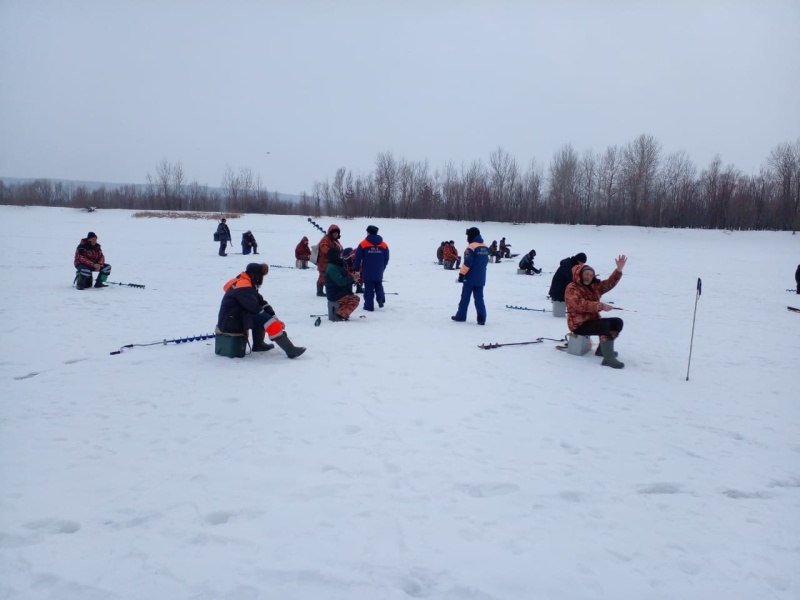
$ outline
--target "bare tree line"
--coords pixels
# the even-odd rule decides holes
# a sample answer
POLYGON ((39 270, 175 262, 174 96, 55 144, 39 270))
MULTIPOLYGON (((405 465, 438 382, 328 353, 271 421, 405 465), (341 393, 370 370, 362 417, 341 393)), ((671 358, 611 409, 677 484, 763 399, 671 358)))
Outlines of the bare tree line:
POLYGON ((569 143, 556 151, 546 168, 534 160, 523 167, 501 147, 491 153, 487 164, 480 159, 458 167, 449 161, 441 170, 432 169, 427 161, 408 161, 386 152, 377 156, 373 172, 357 176, 343 166, 331 178, 313 183, 312 194, 303 194, 299 202, 281 200, 277 192, 267 192, 259 176, 247 168, 225 170, 220 190, 187 181, 181 162, 159 161, 153 174, 147 173, 147 185, 91 190, 42 179, 26 184, 0 185, 0 203, 6 204, 217 212, 237 212, 328 216, 516 222, 545 222, 563 224, 624 225, 681 228, 796 230, 800 228, 800 139, 775 146, 757 175, 748 175, 715 157, 705 169, 699 170, 683 150, 665 155, 659 142, 649 135, 642 135, 622 146, 611 146, 599 154, 589 149, 580 154, 569 143))

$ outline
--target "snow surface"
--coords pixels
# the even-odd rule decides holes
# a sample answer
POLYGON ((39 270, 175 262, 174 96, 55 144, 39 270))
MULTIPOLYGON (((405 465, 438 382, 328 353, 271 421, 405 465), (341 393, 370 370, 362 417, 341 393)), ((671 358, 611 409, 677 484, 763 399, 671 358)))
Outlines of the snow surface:
MULTIPOLYGON (((375 220, 391 249, 386 308, 369 314, 359 308, 349 323, 313 322, 326 303, 314 295, 316 270, 271 269, 262 291, 284 321, 292 341, 309 349, 291 361, 279 349, 235 360, 214 355, 212 340, 117 350, 124 345, 213 333, 223 283, 243 270, 250 257, 217 257, 214 220, 133 219, 129 211, 0 207, 4 235, 0 372, 3 390, 0 419, 0 598, 27 599, 511 599, 800 599, 800 438, 798 393, 800 315, 785 310, 800 299, 787 291, 800 256, 800 236, 778 233, 478 223, 488 243, 505 235, 516 252, 537 249, 536 265, 552 272, 560 259, 583 250, 602 277, 609 275, 620 252, 630 257, 621 282, 605 299, 629 310, 617 346, 625 370, 604 368, 592 353, 579 358, 554 350, 554 342, 482 351, 477 344, 563 337, 567 323, 547 313, 511 310, 506 304, 546 309, 550 276, 517 276, 515 260, 488 266, 488 325, 451 322, 460 292, 454 275, 433 263, 439 241, 452 238, 463 249, 467 222, 375 220), (147 284, 145 290, 117 286, 81 291, 72 288, 74 247, 89 230, 97 232, 115 281, 147 284), (690 378, 686 376, 697 277, 702 277, 690 378)), ((267 263, 292 266, 294 245, 306 234, 314 244, 321 236, 304 217, 247 215, 229 221, 237 243, 243 229, 252 229, 267 263)), ((357 245, 370 221, 320 218, 341 225, 345 245, 357 245)))

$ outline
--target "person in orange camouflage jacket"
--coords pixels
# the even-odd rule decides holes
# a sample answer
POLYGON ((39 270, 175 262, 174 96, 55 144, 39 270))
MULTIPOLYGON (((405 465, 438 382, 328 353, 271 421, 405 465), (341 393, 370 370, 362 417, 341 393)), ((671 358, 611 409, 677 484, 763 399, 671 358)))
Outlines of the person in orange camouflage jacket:
POLYGON ((111 271, 111 265, 105 263, 105 258, 101 246, 97 241, 97 235, 90 231, 84 239, 82 239, 76 249, 74 257, 74 265, 77 271, 76 280, 76 286, 78 290, 81 290, 92 287, 92 272, 95 271, 99 272, 94 288, 99 288, 108 287, 105 283, 111 271))
POLYGON ((341 254, 343 247, 340 241, 341 231, 337 225, 331 224, 328 228, 327 233, 323 236, 318 245, 317 269, 319 273, 317 283, 316 295, 322 297, 327 296, 323 290, 328 262, 328 251, 333 248, 337 248, 341 254))
POLYGON ((615 287, 622 277, 622 271, 627 261, 626 255, 620 255, 616 260, 616 268, 607 280, 598 279, 593 268, 585 264, 575 265, 572 270, 572 282, 566 287, 565 298, 568 315, 568 327, 573 334, 586 336, 599 335, 600 343, 596 355, 603 356, 602 365, 620 369, 625 364, 615 358, 617 354, 614 350, 614 342, 623 328, 623 321, 619 318, 601 318, 598 312, 614 310, 611 305, 600 301, 601 296, 615 287))

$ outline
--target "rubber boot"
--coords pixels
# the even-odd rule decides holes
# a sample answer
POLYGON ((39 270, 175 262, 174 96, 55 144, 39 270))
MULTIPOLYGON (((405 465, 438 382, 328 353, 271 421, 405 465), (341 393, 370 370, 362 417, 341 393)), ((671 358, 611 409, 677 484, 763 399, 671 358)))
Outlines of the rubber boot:
POLYGON ((104 282, 104 280, 108 277, 102 274, 98 274, 94 287, 97 288, 101 288, 108 287, 104 282))
POLYGON ((614 340, 600 341, 600 347, 603 357, 602 366, 609 366, 616 369, 620 369, 624 367, 624 364, 616 358, 614 350, 614 340))
MULTIPOLYGON (((602 349, 602 348, 599 344, 596 350, 595 355, 596 356, 603 356, 602 349)), ((619 354, 615 351, 613 354, 615 357, 619 354)))
POLYGON ((316 295, 320 297, 325 297, 326 295, 323 290, 323 284, 317 284, 316 289, 316 295))
POLYGON ((92 287, 92 276, 84 276, 78 273, 76 284, 76 289, 81 290, 92 287))
POLYGON ((288 358, 293 359, 301 355, 306 351, 306 347, 296 347, 289 339, 287 334, 284 331, 282 334, 273 340, 286 354, 288 358))
POLYGON ((274 344, 265 343, 266 332, 263 328, 258 327, 252 330, 253 343, 252 348, 252 352, 261 352, 268 351, 274 348, 274 344))
POLYGON ((356 284, 356 288, 355 293, 358 294, 363 294, 364 292, 363 284, 361 282, 357 282, 356 284))

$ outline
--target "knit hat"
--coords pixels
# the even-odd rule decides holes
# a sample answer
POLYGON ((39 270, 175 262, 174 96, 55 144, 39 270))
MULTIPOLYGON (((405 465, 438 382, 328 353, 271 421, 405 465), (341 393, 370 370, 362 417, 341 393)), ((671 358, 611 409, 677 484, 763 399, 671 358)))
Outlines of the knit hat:
POLYGON ((97 234, 91 231, 86 235, 86 238, 84 239, 97 238, 97 234))
POLYGON ((587 261, 587 257, 585 253, 582 252, 577 254, 573 257, 578 263, 586 263, 587 261))
POLYGON ((588 265, 584 265, 579 271, 579 276, 582 280, 582 276, 583 272, 587 271, 591 271, 594 277, 595 273, 595 272, 593 268, 588 265))
POLYGON ((467 240, 471 243, 476 237, 480 236, 480 230, 476 227, 471 227, 466 230, 467 240))
POLYGON ((379 229, 378 227, 373 225, 369 225, 366 230, 368 234, 374 235, 378 234, 379 229))
POLYGON ((250 278, 254 285, 260 286, 263 281, 262 265, 258 263, 249 263, 246 268, 245 271, 250 278))

